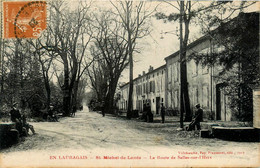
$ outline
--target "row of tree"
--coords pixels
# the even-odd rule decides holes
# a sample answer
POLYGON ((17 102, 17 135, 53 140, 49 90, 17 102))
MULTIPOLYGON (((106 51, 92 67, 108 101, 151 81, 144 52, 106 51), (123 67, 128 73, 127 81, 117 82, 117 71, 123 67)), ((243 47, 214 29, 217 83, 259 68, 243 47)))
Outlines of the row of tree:
MULTIPOLYGON (((155 7, 151 2, 138 1, 115 1, 107 2, 106 8, 97 3, 79 1, 78 4, 70 8, 70 2, 60 0, 48 1, 48 26, 38 39, 23 39, 5 40, 3 44, 3 55, 1 87, 1 106, 5 104, 10 105, 15 101, 20 103, 22 108, 28 107, 37 112, 43 108, 47 109, 51 103, 59 104, 62 108, 63 114, 67 116, 80 105, 81 106, 87 84, 94 92, 94 99, 102 104, 103 108, 112 113, 115 105, 115 94, 121 73, 129 66, 129 92, 127 117, 131 118, 132 107, 134 53, 139 52, 138 47, 140 40, 150 34, 151 30, 150 22, 155 13, 156 19, 163 19, 169 21, 179 21, 179 31, 178 35, 180 40, 181 84, 181 114, 185 114, 185 120, 189 121, 191 118, 188 89, 186 62, 186 51, 189 40, 190 28, 191 23, 199 23, 203 29, 205 33, 209 34, 213 28, 218 27, 238 13, 249 6, 253 5, 256 2, 236 2, 216 1, 206 4, 198 2, 185 1, 169 2, 168 1, 157 3, 155 7), (175 12, 168 14, 156 11, 158 6, 165 4, 172 7, 175 12)), ((238 34, 230 34, 234 36, 228 41, 221 41, 222 45, 226 46, 226 51, 231 49, 237 53, 237 45, 243 47, 254 40, 244 42, 235 40, 238 34)), ((243 52, 241 50, 241 57, 231 57, 227 60, 224 53, 216 56, 214 60, 220 60, 219 63, 231 67, 238 62, 243 62, 242 57, 243 52)), ((194 55, 205 64, 212 65, 212 59, 204 59, 203 55, 194 55)), ((245 77, 241 77, 242 81, 246 82, 245 77)), ((222 34, 233 32, 228 30, 222 34)), ((256 81, 254 77, 249 78, 256 81)), ((239 86, 243 86, 240 81, 239 86)))
POLYGON ((69 2, 58 0, 48 2, 48 26, 46 30, 42 32, 38 39, 22 39, 6 40, 3 46, 3 55, 4 61, 2 71, 3 72, 1 84, 2 88, 1 106, 5 105, 10 106, 14 102, 19 102, 22 109, 29 108, 34 111, 36 116, 40 114, 41 109, 48 110, 50 104, 59 104, 64 115, 69 116, 72 111, 76 109, 81 105, 87 82, 94 92, 94 96, 108 112, 112 112, 114 107, 114 98, 118 82, 122 72, 130 64, 132 77, 133 65, 133 53, 136 49, 137 39, 141 38, 149 34, 148 20, 151 13, 147 11, 144 2, 120 1, 109 2, 110 6, 101 10, 101 5, 96 7, 90 2, 85 2, 79 1, 75 8, 70 8, 69 2))

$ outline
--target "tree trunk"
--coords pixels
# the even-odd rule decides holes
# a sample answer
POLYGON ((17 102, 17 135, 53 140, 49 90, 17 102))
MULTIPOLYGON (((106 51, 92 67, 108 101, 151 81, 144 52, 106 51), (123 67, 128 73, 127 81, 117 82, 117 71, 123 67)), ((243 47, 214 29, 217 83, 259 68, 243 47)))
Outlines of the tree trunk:
POLYGON ((132 115, 133 102, 132 98, 133 90, 133 57, 131 51, 130 53, 129 58, 130 66, 130 70, 129 68, 130 74, 129 72, 130 77, 129 88, 129 94, 128 103, 127 118, 130 119, 131 119, 132 115))
MULTIPOLYGON (((182 83, 182 88, 181 92, 182 96, 181 98, 182 102, 182 113, 186 112, 185 113, 185 120, 183 121, 187 122, 191 121, 192 118, 190 108, 189 93, 188 89, 187 74, 187 70, 186 61, 183 61, 181 65, 182 76, 181 81, 182 79, 181 85, 182 83)), ((187 54, 182 54, 185 55, 187 54)))
POLYGON ((51 89, 50 88, 49 81, 45 81, 45 87, 47 99, 46 100, 46 105, 48 111, 50 105, 51 99, 51 89))
POLYGON ((180 4, 180 56, 179 54, 180 58, 180 93, 179 97, 180 101, 180 128, 183 128, 183 116, 184 112, 183 95, 183 66, 182 67, 183 63, 183 25, 182 21, 183 22, 184 6, 184 1, 181 1, 180 4))
POLYGON ((71 93, 69 85, 69 69, 68 62, 66 54, 65 53, 62 57, 64 65, 64 84, 62 88, 63 92, 63 115, 65 116, 69 116, 70 114, 70 109, 71 97, 71 93))
POLYGON ((77 101, 78 93, 78 88, 79 82, 77 79, 74 84, 72 96, 72 103, 71 103, 73 107, 76 107, 74 108, 78 109, 78 101, 77 103, 78 99, 77 101))
POLYGON ((188 15, 184 15, 184 3, 182 0, 183 6, 183 16, 185 28, 185 33, 182 46, 182 63, 181 67, 182 75, 181 79, 182 81, 182 96, 184 97, 181 97, 183 107, 182 109, 184 113, 185 111, 185 120, 183 121, 188 122, 192 119, 190 107, 189 92, 188 87, 187 72, 187 68, 186 51, 188 42, 189 34, 189 27, 191 16, 191 2, 189 1, 185 3, 187 3, 186 5, 188 9, 188 15))

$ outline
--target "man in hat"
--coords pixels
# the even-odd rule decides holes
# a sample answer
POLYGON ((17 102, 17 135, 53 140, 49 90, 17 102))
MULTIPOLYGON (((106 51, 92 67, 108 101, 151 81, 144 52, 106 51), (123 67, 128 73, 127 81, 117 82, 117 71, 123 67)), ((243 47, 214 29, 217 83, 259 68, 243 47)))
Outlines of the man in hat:
POLYGON ((203 119, 203 111, 200 106, 200 104, 196 104, 196 106, 194 106, 198 109, 195 111, 195 113, 192 123, 192 127, 195 129, 196 126, 197 130, 200 130, 201 129, 200 124, 201 121, 202 123, 203 119))
POLYGON ((54 110, 54 106, 51 105, 48 112, 48 118, 50 121, 54 121, 58 122, 58 117, 57 119, 56 112, 54 110))
POLYGON ((14 103, 12 106, 12 110, 10 112, 11 117, 11 121, 15 123, 16 124, 16 128, 21 135, 22 132, 22 128, 23 130, 22 124, 22 120, 21 115, 18 109, 17 108, 17 103, 14 103))
POLYGON ((202 123, 203 119, 203 111, 201 107, 200 108, 200 104, 197 104, 196 106, 197 110, 195 112, 195 122, 196 120, 195 125, 197 128, 197 130, 200 130, 201 129, 200 124, 201 121, 202 123))

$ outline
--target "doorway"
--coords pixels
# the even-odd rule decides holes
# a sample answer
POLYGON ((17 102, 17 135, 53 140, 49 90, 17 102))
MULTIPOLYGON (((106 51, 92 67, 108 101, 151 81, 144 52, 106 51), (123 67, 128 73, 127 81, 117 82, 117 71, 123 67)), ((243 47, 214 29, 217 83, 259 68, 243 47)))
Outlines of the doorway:
POLYGON ((160 106, 160 97, 156 97, 156 114, 159 114, 160 106))
POLYGON ((224 87, 228 86, 227 85, 226 83, 221 83, 216 85, 216 120, 226 120, 226 98, 223 92, 224 87))
POLYGON ((216 120, 221 120, 221 92, 220 88, 221 88, 220 84, 217 84, 216 87, 216 120))

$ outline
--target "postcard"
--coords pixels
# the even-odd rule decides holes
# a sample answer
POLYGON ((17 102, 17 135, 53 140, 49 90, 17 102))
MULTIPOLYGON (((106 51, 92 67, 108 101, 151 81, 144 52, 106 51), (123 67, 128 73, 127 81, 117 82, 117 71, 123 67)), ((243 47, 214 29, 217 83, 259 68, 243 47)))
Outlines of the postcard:
POLYGON ((79 0, 44 0, 40 1, 28 0, 1 0, 0 81, 0 167, 172 167, 260 167, 259 152, 260 130, 260 113, 259 100, 260 96, 259 31, 259 1, 171 1, 79 0))

